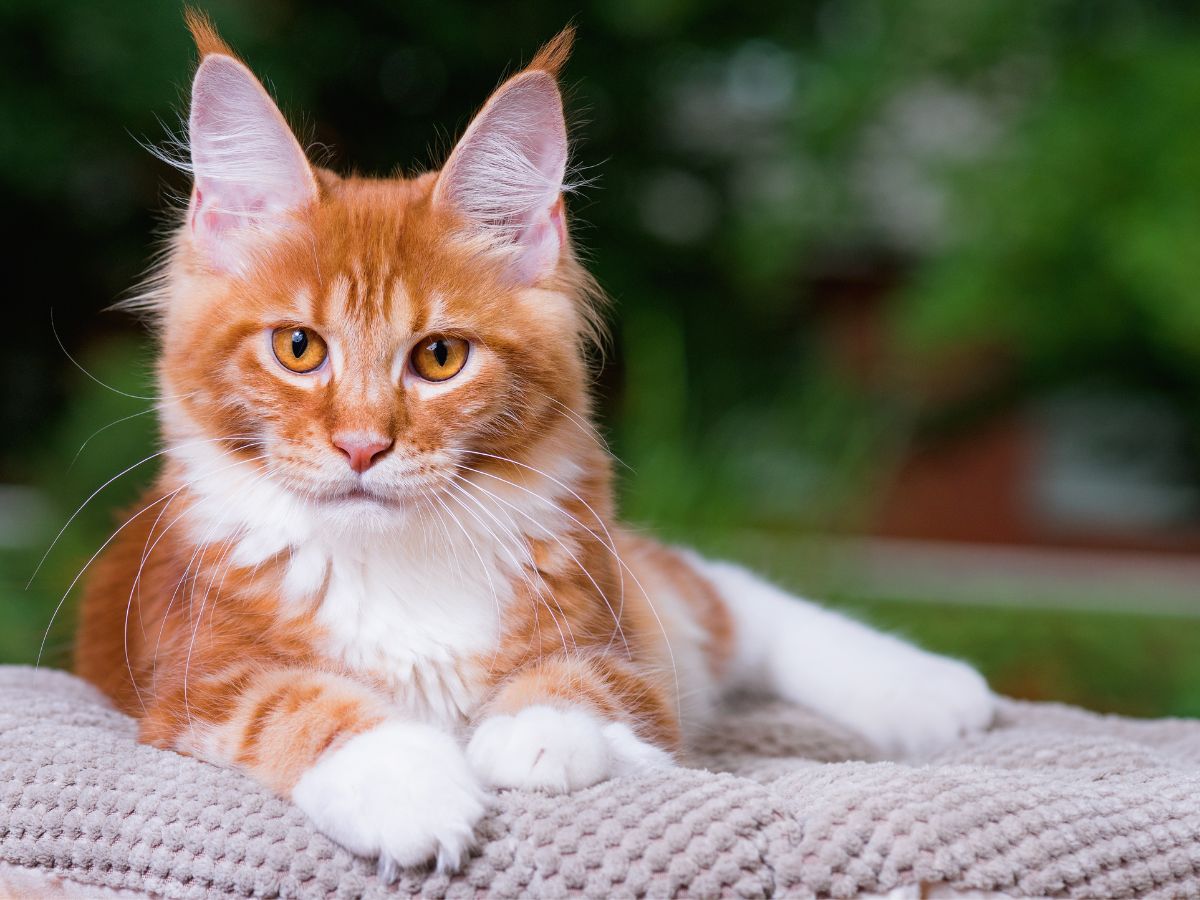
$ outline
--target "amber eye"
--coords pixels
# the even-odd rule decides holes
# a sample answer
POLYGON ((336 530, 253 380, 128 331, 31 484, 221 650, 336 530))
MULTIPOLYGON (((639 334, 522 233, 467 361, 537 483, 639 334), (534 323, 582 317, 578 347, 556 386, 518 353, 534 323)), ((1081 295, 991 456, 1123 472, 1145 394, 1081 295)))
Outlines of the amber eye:
POLYGON ((448 380, 460 372, 467 360, 469 352, 469 343, 461 338, 439 335, 432 335, 422 340, 413 350, 411 356, 411 365, 416 374, 429 382, 440 382, 448 380))
POLYGON ((328 348, 321 336, 311 329, 303 327, 277 328, 272 335, 272 345, 275 356, 289 370, 301 374, 313 372, 321 366, 328 354, 328 348))

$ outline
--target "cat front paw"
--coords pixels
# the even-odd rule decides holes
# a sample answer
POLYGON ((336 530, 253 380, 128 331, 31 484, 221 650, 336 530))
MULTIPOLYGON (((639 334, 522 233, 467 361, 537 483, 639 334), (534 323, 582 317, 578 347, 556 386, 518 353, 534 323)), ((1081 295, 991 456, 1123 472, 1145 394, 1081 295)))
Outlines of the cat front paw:
POLYGON ((393 881, 398 869, 435 860, 440 871, 455 871, 474 842, 476 826, 486 811, 487 798, 458 745, 450 735, 422 723, 389 722, 356 736, 324 756, 299 779, 291 798, 324 833, 357 855, 378 858, 381 877, 393 881))
POLYGON ((838 705, 830 711, 831 716, 864 735, 884 754, 890 756, 922 756, 935 752, 971 733, 981 731, 992 722, 995 711, 995 698, 983 677, 967 664, 906 646, 890 648, 866 666, 843 687, 845 694, 838 705))
POLYGON ((674 764, 669 754, 639 738, 627 724, 607 721, 583 709, 536 705, 525 708, 513 715, 497 715, 485 719, 477 729, 468 746, 467 755, 472 766, 484 783, 492 787, 542 791, 557 794, 585 788, 614 776, 670 767, 674 764))

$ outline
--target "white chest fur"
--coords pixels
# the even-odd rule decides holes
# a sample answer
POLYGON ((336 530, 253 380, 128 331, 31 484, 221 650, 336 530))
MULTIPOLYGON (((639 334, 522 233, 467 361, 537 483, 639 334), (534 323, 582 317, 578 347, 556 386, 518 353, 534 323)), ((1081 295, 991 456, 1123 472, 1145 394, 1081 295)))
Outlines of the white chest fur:
POLYGON ((326 654, 348 667, 386 682, 396 703, 414 717, 449 724, 465 719, 479 701, 488 652, 494 652, 500 640, 501 611, 508 603, 510 591, 507 578, 494 562, 458 565, 444 544, 437 553, 377 545, 372 548, 310 547, 297 551, 294 565, 308 569, 312 565, 299 558, 313 552, 326 556, 328 577, 316 613, 326 654))
POLYGON ((385 513, 376 508, 330 507, 312 503, 245 467, 234 466, 203 442, 174 451, 193 473, 196 486, 188 524, 197 543, 232 541, 231 564, 251 568, 281 556, 288 561, 280 590, 284 614, 313 612, 321 633, 319 648, 334 662, 387 685, 395 703, 408 715, 449 725, 462 721, 481 700, 490 660, 500 646, 502 620, 524 571, 531 563, 528 538, 545 539, 561 530, 567 518, 551 497, 565 482, 555 476, 536 490, 490 479, 486 487, 466 485, 457 500, 441 502, 440 513, 427 505, 424 512, 385 513))

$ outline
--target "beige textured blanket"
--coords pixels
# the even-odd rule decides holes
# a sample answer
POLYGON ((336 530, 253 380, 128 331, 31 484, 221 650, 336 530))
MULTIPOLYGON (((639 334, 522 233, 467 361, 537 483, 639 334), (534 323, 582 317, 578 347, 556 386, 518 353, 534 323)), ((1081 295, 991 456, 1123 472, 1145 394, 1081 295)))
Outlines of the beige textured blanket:
POLYGON ((997 728, 926 761, 864 762, 861 743, 796 708, 748 704, 722 718, 685 768, 642 778, 613 781, 562 799, 516 792, 502 795, 483 829, 480 848, 459 876, 412 873, 390 888, 377 881, 372 864, 349 855, 311 829, 300 812, 235 773, 135 743, 133 721, 109 709, 90 687, 63 673, 0 667, 0 865, 14 872, 33 870, 51 883, 181 897, 240 896, 288 897, 477 896, 849 896, 919 884, 1031 896, 1200 897, 1200 721, 1127 721, 1062 707, 1006 702, 997 728))

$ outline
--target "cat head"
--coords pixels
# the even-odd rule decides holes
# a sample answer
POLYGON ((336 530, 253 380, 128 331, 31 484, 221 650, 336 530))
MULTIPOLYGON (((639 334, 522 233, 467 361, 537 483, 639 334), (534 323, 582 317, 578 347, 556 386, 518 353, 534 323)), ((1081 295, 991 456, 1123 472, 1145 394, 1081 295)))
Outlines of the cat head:
POLYGON ((169 454, 187 470, 217 455, 319 508, 353 517, 403 509, 440 489, 464 467, 499 458, 518 459, 552 435, 565 415, 586 411, 587 344, 597 331, 591 284, 572 252, 563 197, 568 145, 557 75, 569 52, 573 32, 565 30, 493 93, 439 170, 413 178, 342 177, 312 165, 267 91, 200 15, 188 15, 201 59, 193 80, 188 129, 193 191, 152 302, 161 337, 161 414, 169 454))

